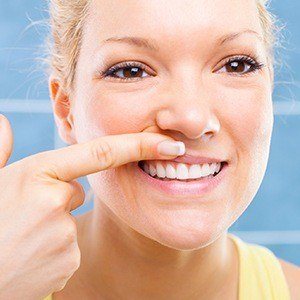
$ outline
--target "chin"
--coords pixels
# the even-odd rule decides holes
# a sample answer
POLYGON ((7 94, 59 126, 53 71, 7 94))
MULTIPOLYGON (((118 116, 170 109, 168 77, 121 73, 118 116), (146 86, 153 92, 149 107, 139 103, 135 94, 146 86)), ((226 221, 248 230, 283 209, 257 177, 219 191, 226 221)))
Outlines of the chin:
POLYGON ((215 241, 220 235, 226 231, 226 228, 222 228, 220 221, 214 223, 211 219, 209 222, 199 221, 199 218, 197 219, 190 218, 187 222, 178 222, 178 220, 174 220, 173 223, 160 223, 155 225, 153 229, 153 233, 151 236, 152 239, 163 245, 176 250, 194 250, 206 247, 215 241))

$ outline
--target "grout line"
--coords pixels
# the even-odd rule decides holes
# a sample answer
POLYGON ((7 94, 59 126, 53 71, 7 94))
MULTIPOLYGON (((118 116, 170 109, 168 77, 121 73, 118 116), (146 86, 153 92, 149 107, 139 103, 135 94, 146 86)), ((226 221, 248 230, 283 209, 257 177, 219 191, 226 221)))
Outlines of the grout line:
POLYGON ((300 115, 300 101, 290 101, 292 102, 286 101, 275 101, 274 104, 274 115, 300 115))
POLYGON ((244 231, 240 230, 242 231, 229 231, 230 233, 235 234, 245 241, 252 243, 271 245, 300 245, 300 230, 290 231, 289 230, 283 231, 285 230, 279 231, 244 231))
POLYGON ((0 112, 13 113, 37 113, 42 114, 40 113, 53 114, 52 107, 50 100, 46 101, 47 100, 36 100, 16 99, 0 99, 0 112))
MULTIPOLYGON (((53 113, 52 109, 51 100, 37 100, 31 99, 33 100, 23 99, 0 99, 0 112, 9 113, 42 113, 51 114, 53 113)), ((300 115, 300 101, 274 101, 274 115, 300 115)))

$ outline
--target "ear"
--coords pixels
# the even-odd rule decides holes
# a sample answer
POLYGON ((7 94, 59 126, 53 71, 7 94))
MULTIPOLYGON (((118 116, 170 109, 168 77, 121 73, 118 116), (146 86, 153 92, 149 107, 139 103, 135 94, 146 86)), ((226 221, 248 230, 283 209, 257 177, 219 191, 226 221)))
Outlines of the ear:
POLYGON ((52 105, 55 120, 59 134, 60 138, 67 144, 75 144, 76 142, 74 131, 73 118, 71 111, 71 103, 69 97, 62 87, 58 79, 51 75, 49 79, 49 89, 52 105))

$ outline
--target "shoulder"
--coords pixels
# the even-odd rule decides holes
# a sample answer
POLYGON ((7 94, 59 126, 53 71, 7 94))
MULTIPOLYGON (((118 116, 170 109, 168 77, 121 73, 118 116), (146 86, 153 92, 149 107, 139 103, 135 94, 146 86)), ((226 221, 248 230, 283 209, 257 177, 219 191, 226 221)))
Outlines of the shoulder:
POLYGON ((281 265, 288 284, 290 289, 291 299, 300 299, 300 267, 291 263, 278 258, 279 261, 281 265))

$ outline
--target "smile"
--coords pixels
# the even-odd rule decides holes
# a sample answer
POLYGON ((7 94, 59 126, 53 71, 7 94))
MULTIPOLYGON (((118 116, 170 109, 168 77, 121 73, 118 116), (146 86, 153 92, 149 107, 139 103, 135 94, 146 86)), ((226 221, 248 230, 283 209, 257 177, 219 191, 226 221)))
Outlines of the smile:
POLYGON ((172 162, 164 161, 139 161, 139 167, 145 172, 149 175, 154 178, 160 179, 164 181, 174 180, 178 180, 187 182, 203 178, 210 178, 216 176, 221 170, 225 162, 198 164, 189 164, 172 162))
POLYGON ((220 184, 227 172, 228 166, 228 162, 224 161, 200 164, 192 164, 180 163, 172 161, 172 162, 165 160, 149 160, 147 161, 139 161, 137 165, 137 171, 138 179, 141 180, 141 184, 146 184, 155 189, 167 194, 179 196, 182 195, 191 195, 200 196, 203 194, 210 192, 220 184))

